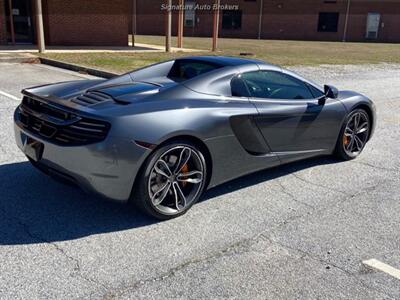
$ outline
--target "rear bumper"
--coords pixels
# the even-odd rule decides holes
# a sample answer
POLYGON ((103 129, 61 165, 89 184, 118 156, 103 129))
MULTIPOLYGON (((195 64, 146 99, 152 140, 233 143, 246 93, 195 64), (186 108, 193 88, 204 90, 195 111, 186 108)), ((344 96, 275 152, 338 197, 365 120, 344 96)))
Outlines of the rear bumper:
POLYGON ((36 135, 31 134, 14 123, 14 129, 16 142, 19 148, 24 152, 24 150, 27 138, 30 137, 44 144, 43 156, 38 163, 44 167, 67 177, 81 187, 85 191, 91 192, 116 201, 126 201, 129 199, 135 178, 148 150, 137 145, 131 140, 124 138, 110 136, 100 143, 81 146, 61 146, 53 144, 36 135))

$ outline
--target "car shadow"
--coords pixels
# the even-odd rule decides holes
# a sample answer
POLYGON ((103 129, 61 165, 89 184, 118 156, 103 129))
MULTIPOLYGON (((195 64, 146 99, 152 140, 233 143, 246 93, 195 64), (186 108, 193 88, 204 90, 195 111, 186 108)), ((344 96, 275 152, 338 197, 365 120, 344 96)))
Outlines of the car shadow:
MULTIPOLYGON (((96 234, 113 232, 136 228, 153 224, 157 221, 144 215, 130 206, 101 199, 98 197, 86 194, 78 188, 60 183, 34 169, 28 162, 15 163, 0 165, 0 245, 16 245, 71 240, 96 234)), ((298 170, 309 168, 317 165, 335 163, 335 160, 328 158, 318 158, 291 164, 245 176, 209 190, 202 198, 203 201, 253 185, 286 175, 298 170)))
POLYGON ((277 166, 273 168, 262 170, 230 181, 226 183, 211 189, 206 192, 203 200, 213 198, 245 188, 251 186, 274 179, 305 169, 320 165, 336 164, 342 162, 330 156, 322 156, 320 157, 311 158, 296 162, 289 163, 284 165, 277 166))

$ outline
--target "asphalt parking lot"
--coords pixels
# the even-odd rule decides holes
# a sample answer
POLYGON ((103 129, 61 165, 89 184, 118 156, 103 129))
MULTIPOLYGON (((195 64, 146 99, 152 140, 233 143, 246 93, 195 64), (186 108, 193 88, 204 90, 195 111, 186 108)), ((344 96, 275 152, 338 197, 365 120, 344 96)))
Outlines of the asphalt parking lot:
POLYGON ((79 298, 108 299, 162 299, 171 298, 212 299, 219 298, 260 299, 400 299, 400 277, 396 279, 396 270, 400 268, 400 65, 299 67, 294 69, 320 82, 334 84, 340 89, 352 89, 363 93, 375 100, 379 118, 375 134, 362 155, 355 161, 343 162, 327 157, 308 160, 253 174, 210 190, 185 216, 167 222, 154 222, 129 207, 101 200, 85 194, 78 189, 60 184, 34 170, 14 144, 12 117, 23 87, 53 82, 78 79, 83 75, 38 65, 20 64, 0 64, 0 299, 75 299, 79 298), (362 262, 375 258, 393 268, 392 273, 367 266, 362 262))

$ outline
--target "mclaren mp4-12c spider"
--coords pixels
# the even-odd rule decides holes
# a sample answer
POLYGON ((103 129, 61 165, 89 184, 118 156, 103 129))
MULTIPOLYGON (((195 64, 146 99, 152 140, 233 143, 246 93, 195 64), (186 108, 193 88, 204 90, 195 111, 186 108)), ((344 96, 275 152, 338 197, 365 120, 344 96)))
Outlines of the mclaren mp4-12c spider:
POLYGON ((290 71, 255 59, 215 56, 193 56, 158 63, 108 80, 83 80, 58 83, 22 90, 23 100, 14 113, 16 142, 34 166, 48 174, 77 184, 83 189, 117 201, 131 201, 145 212, 159 219, 168 219, 184 214, 199 198, 206 189, 252 172, 311 157, 334 154, 344 160, 354 159, 361 153, 373 133, 376 120, 374 103, 365 96, 353 91, 340 91, 332 86, 321 86, 290 71))

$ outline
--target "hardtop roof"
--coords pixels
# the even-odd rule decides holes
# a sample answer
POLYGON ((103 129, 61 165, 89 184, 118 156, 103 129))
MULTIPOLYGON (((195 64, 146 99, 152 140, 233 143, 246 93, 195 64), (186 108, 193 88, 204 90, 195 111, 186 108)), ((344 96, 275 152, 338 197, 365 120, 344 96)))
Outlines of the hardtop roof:
POLYGON ((229 56, 221 56, 205 55, 203 56, 190 56, 178 58, 175 60, 196 60, 208 62, 216 64, 223 66, 234 66, 250 64, 263 65, 272 65, 261 60, 250 58, 245 58, 229 56))

